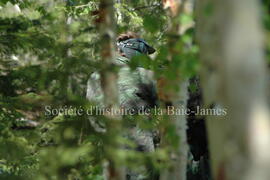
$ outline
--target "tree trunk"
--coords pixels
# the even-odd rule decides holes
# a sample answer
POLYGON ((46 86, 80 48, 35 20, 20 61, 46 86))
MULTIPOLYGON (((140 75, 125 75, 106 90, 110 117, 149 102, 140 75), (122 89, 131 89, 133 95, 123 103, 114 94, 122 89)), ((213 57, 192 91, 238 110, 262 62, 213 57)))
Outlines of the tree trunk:
MULTIPOLYGON (((187 127, 187 120, 185 115, 169 115, 167 120, 169 125, 175 128, 175 132, 178 139, 177 147, 173 149, 170 154, 171 162, 171 166, 161 172, 160 179, 163 180, 185 180, 186 178, 187 164, 188 148, 186 131, 187 127)), ((168 61, 171 62, 175 60, 174 57, 178 56, 182 52, 177 46, 177 42, 180 41, 180 35, 184 33, 186 29, 190 28, 190 23, 185 26, 180 23, 179 18, 182 13, 190 13, 191 9, 187 7, 193 3, 191 1, 181 0, 165 0, 163 2, 164 8, 168 9, 168 13, 170 17, 170 26, 167 33, 168 37, 168 44, 169 52, 168 61)), ((188 79, 181 74, 183 72, 176 72, 176 78, 173 80, 165 76, 160 78, 158 81, 158 89, 159 99, 165 104, 165 108, 168 108, 168 102, 172 109, 186 109, 187 105, 188 95, 188 79), (180 89, 178 93, 176 89, 180 89)), ((165 147, 169 145, 166 140, 162 140, 162 146, 165 147)), ((162 135, 161 139, 163 139, 167 132, 166 128, 162 135)), ((168 111, 166 112, 169 114, 171 113, 168 111)))
POLYGON ((206 109, 214 105, 214 109, 225 108, 227 116, 208 116, 207 121, 211 166, 214 179, 221 180, 263 180, 270 179, 270 153, 266 151, 270 150, 270 121, 266 103, 266 65, 264 61, 262 35, 262 31, 260 23, 258 2, 255 0, 201 0, 197 2, 197 37, 200 48, 200 58, 202 62, 201 78, 205 104, 206 109))
MULTIPOLYGON (((118 94, 117 77, 117 73, 111 68, 115 57, 115 17, 114 10, 113 6, 114 2, 113 0, 101 0, 99 10, 99 19, 97 20, 101 39, 100 41, 101 43, 101 59, 103 67, 100 74, 101 80, 101 85, 104 95, 104 105, 106 108, 110 108, 115 110, 119 109, 118 94)), ((121 117, 120 115, 116 115, 112 114, 108 114, 109 120, 107 133, 111 135, 112 142, 105 147, 106 155, 108 160, 105 164, 105 179, 112 180, 125 180, 125 174, 123 166, 118 163, 116 159, 111 152, 106 151, 112 148, 119 147, 116 141, 118 133, 121 132, 120 121, 121 117)))

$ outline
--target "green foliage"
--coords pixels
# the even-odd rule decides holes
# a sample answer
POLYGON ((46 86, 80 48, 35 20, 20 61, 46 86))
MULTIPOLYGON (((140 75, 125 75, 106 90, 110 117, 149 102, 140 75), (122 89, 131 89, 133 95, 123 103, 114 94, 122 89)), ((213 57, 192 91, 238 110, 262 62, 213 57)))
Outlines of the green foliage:
MULTIPOLYGON (((102 180, 102 167, 107 156, 112 156, 119 164, 123 164, 129 167, 138 167, 142 164, 147 162, 155 167, 157 171, 165 167, 168 160, 168 149, 160 149, 153 153, 144 153, 131 150, 120 150, 114 147, 114 143, 127 147, 134 148, 134 143, 125 138, 96 131, 85 114, 81 116, 60 114, 54 115, 45 115, 45 106, 57 109, 65 107, 70 110, 74 108, 81 109, 85 112, 92 104, 85 99, 87 80, 92 72, 99 71, 102 65, 99 61, 100 41, 99 33, 96 25, 99 0, 22 0, 1 0, 0 5, 0 155, 0 179, 55 180, 71 179, 102 180), (29 125, 29 121, 37 122, 37 126, 29 125)), ((194 42, 194 29, 190 28, 181 37, 177 37, 173 46, 167 46, 171 37, 167 32, 169 27, 169 20, 160 2, 156 0, 125 0, 114 4, 117 27, 117 33, 128 31, 134 31, 138 33, 158 51, 153 57, 141 56, 136 57, 131 60, 129 65, 134 71, 138 66, 154 71, 156 78, 164 76, 171 80, 177 79, 178 73, 187 78, 196 75, 199 68, 198 56, 199 48, 194 42), (178 52, 174 54, 170 52, 178 52)), ((153 121, 146 123, 142 117, 126 117, 139 124, 142 129, 150 129, 165 124, 160 124, 158 117, 153 117, 153 121)), ((176 135, 174 127, 168 125, 169 132, 166 137, 175 148, 180 137, 176 135)), ((269 41, 270 18, 269 13, 264 13, 264 24, 267 30, 267 56, 269 61, 270 48, 269 41)), ((184 26, 194 20, 193 16, 183 14, 175 20, 184 26)), ((102 126, 109 126, 110 120, 105 117, 92 115, 91 118, 96 119, 102 126)), ((205 9, 207 15, 211 14, 213 8, 210 3, 205 9)), ((264 12, 269 12, 269 3, 265 1, 264 12)), ((127 131, 122 128, 123 134, 127 131)))
POLYGON ((266 30, 265 36, 266 38, 266 42, 265 40, 266 46, 266 55, 267 63, 270 64, 270 18, 269 14, 270 8, 270 1, 268 0, 264 0, 263 3, 264 1, 263 12, 264 12, 263 15, 263 24, 266 30))
MULTIPOLYGON (((85 91, 88 77, 93 71, 97 70, 102 66, 98 63, 99 37, 95 22, 98 17, 94 14, 98 9, 99 1, 76 1, 31 0, 21 1, 13 1, 1 1, 0 6, 0 95, 0 147, 0 179, 33 179, 37 180, 50 179, 82 179, 93 180, 102 179, 102 164, 107 156, 113 156, 117 161, 130 167, 140 166, 141 163, 150 162, 158 169, 162 168, 158 162, 166 159, 166 153, 162 150, 152 154, 145 154, 131 150, 129 151, 116 149, 112 146, 114 142, 127 146, 134 147, 133 143, 119 137, 112 141, 113 135, 96 132, 85 116, 45 115, 44 106, 50 106, 54 108, 59 108, 64 106, 82 108, 86 110, 90 104, 85 99, 85 91), (38 123, 34 128, 29 124, 29 120, 38 123)), ((138 32, 160 52, 154 60, 144 56, 133 59, 130 65, 134 69, 139 66, 158 72, 165 61, 168 49, 164 46, 166 42, 164 33, 167 25, 167 18, 164 14, 161 4, 156 1, 126 1, 128 2, 115 4, 118 33, 130 30, 138 32)), ((98 121, 107 124, 109 119, 99 117, 98 121)), ((142 124, 142 127, 152 128, 151 124, 142 124)), ((181 58, 190 55, 182 55, 181 58)))

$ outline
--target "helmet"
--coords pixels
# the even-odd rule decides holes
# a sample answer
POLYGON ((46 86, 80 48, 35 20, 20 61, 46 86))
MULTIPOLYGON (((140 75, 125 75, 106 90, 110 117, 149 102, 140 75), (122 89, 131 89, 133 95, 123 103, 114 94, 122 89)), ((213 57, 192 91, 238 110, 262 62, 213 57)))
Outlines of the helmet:
POLYGON ((137 38, 131 38, 133 39, 128 39, 124 41, 118 42, 117 45, 121 52, 123 52, 126 57, 130 59, 134 56, 142 54, 151 54, 155 52, 155 49, 146 43, 143 39, 137 38))

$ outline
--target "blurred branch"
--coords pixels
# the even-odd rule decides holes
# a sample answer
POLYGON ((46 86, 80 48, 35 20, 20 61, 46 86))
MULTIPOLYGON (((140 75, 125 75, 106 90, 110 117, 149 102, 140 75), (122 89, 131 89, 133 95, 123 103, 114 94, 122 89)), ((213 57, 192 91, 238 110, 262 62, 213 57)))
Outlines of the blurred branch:
POLYGON ((160 2, 159 4, 155 4, 146 6, 141 6, 133 8, 133 10, 142 10, 143 9, 157 7, 161 7, 162 5, 160 2))
POLYGON ((89 2, 89 3, 81 5, 76 6, 72 6, 77 9, 77 8, 81 8, 88 7, 92 5, 96 5, 95 4, 94 2, 89 2))
POLYGON ((72 7, 76 8, 81 8, 90 6, 90 3, 87 4, 75 6, 72 7))

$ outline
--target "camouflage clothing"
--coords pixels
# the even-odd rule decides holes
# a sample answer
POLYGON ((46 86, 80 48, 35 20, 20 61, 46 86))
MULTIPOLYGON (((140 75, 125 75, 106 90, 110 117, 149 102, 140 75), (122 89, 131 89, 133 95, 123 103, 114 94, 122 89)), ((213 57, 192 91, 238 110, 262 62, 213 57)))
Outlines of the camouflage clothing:
MULTIPOLYGON (((149 103, 150 99, 155 99, 155 97, 151 98, 155 92, 155 87, 154 83, 151 79, 151 73, 143 68, 138 68, 134 71, 131 70, 127 64, 130 59, 123 57, 117 57, 114 63, 120 67, 118 74, 119 103, 122 108, 129 109, 133 109, 136 111, 143 108, 147 108, 151 107, 155 103, 149 103)), ((136 150, 146 152, 154 152, 153 132, 141 129, 133 121, 133 125, 127 126, 127 134, 122 134, 125 136, 136 144, 136 150)), ((103 107, 103 95, 102 90, 100 84, 100 75, 97 73, 93 73, 88 81, 87 98, 92 101, 96 101, 99 106, 103 107)), ((127 179, 132 180, 141 180, 145 179, 154 180, 151 174, 151 169, 149 172, 149 166, 147 169, 147 165, 143 165, 138 169, 127 169, 127 179)), ((94 126, 98 124, 92 121, 91 124, 94 126)), ((97 129, 101 127, 96 127, 97 129)))
MULTIPOLYGON (((119 102, 121 107, 130 108, 129 106, 131 102, 136 102, 137 106, 143 106, 143 105, 147 106, 148 105, 136 94, 141 90, 139 89, 141 84, 151 84, 155 83, 151 80, 151 72, 146 70, 143 68, 138 68, 134 71, 131 71, 130 67, 127 64, 130 60, 124 57, 120 56, 116 58, 115 63, 116 65, 120 66, 120 68, 118 74, 118 80, 119 98, 119 102)), ((95 72, 91 76, 88 82, 87 94, 87 98, 92 101, 95 101, 98 105, 103 106, 102 101, 103 103, 103 95, 100 83, 100 77, 99 73, 95 72)), ((137 107, 131 107, 134 108, 139 108, 137 107)), ((153 87, 154 89, 154 84, 153 87)))

